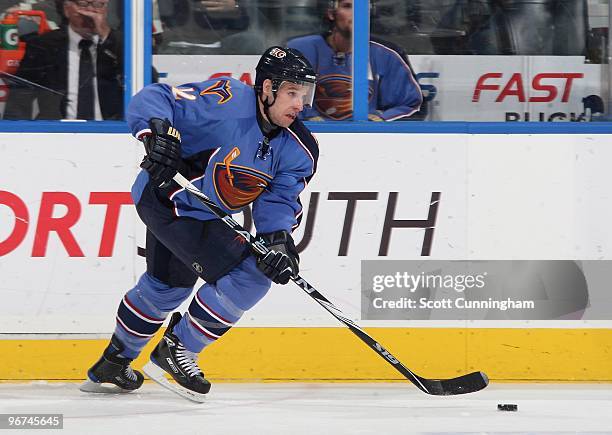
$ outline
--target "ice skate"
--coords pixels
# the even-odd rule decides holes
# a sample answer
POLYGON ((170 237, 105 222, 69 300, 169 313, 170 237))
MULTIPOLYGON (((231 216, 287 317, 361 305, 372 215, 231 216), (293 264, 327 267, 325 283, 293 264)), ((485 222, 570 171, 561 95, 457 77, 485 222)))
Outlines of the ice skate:
POLYGON ((143 384, 144 376, 139 372, 134 370, 130 367, 131 359, 118 356, 124 348, 120 340, 113 335, 109 344, 105 350, 101 358, 88 370, 87 379, 79 388, 82 392, 99 393, 126 393, 137 389, 143 384))
POLYGON ((170 323, 162 339, 151 354, 150 361, 144 366, 143 370, 148 377, 162 386, 183 397, 196 402, 204 402, 205 394, 209 392, 211 385, 204 377, 203 373, 197 365, 197 354, 187 350, 173 332, 173 328, 182 318, 181 313, 174 313, 171 318, 170 323), (164 377, 167 372, 177 383, 171 383, 164 377))

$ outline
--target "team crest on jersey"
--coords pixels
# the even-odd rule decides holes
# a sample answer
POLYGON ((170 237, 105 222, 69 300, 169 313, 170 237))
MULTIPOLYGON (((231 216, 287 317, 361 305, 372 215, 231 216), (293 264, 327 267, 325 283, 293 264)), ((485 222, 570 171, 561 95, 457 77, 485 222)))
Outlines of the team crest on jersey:
MULTIPOLYGON (((317 82, 316 91, 314 101, 314 106, 322 115, 334 120, 344 120, 352 116, 352 76, 335 74, 321 76, 317 82)), ((369 90, 369 100, 372 98, 373 90, 370 85, 369 90)))
POLYGON ((240 155, 239 149, 235 146, 221 162, 216 163, 213 172, 213 177, 214 185, 217 196, 227 208, 234 210, 239 209, 251 203, 265 190, 272 178, 268 175, 248 167, 230 164, 240 155))
POLYGON ((233 96, 230 85, 229 80, 220 80, 216 82, 216 83, 204 90, 200 94, 201 96, 208 95, 215 95, 220 97, 217 104, 223 104, 230 100, 233 96))

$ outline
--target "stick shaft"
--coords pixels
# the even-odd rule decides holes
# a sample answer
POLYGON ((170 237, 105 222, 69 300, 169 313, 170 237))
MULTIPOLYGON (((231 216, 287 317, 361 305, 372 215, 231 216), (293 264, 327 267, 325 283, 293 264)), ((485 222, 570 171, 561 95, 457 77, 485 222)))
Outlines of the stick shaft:
MULTIPOLYGON (((443 392, 438 380, 429 380, 416 375, 362 329, 353 321, 345 316, 343 312, 339 309, 303 278, 299 275, 291 278, 294 282, 321 306, 346 326, 361 340, 365 343, 389 364, 421 390, 429 394, 459 394, 443 392)), ((214 213, 217 217, 223 221, 238 234, 243 237, 255 252, 264 256, 269 250, 262 241, 258 240, 238 223, 227 213, 218 206, 181 174, 177 173, 174 177, 175 181, 188 192, 198 199, 214 213)), ((455 379, 460 381, 463 376, 455 379)))

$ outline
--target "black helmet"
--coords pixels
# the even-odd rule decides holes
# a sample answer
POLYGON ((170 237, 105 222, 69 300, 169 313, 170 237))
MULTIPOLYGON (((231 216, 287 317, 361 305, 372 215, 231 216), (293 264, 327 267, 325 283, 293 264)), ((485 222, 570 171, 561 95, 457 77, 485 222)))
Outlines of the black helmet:
POLYGON ((310 63, 302 54, 299 50, 274 46, 267 49, 261 57, 256 68, 255 90, 261 91, 262 85, 265 79, 272 80, 275 92, 282 81, 287 81, 299 83, 309 83, 314 84, 316 80, 316 74, 310 63))

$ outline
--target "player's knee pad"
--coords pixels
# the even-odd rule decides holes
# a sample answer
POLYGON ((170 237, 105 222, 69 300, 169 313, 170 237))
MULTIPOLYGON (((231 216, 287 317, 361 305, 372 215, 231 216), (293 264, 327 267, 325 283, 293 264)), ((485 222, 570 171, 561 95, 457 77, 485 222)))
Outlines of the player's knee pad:
POLYGON ((141 277, 135 287, 126 293, 119 305, 117 316, 117 330, 118 336, 128 341, 132 348, 143 344, 159 330, 168 314, 181 304, 191 293, 192 288, 183 288, 171 287, 145 273, 141 277))
POLYGON ((188 309, 189 323, 191 327, 188 328, 201 347, 218 339, 230 329, 242 315, 243 311, 237 308, 229 300, 224 300, 223 296, 217 293, 214 285, 206 284, 195 295, 188 309))
POLYGON ((231 271, 219 279, 216 284, 217 291, 223 295, 242 311, 246 311, 251 308, 266 295, 271 286, 271 281, 257 268, 255 258, 251 256, 246 259, 231 271))
POLYGON ((147 273, 144 273, 139 280, 135 288, 129 292, 134 292, 136 297, 143 298, 145 303, 151 304, 160 311, 167 313, 172 311, 178 307, 192 292, 194 287, 172 287, 155 278, 147 273))

